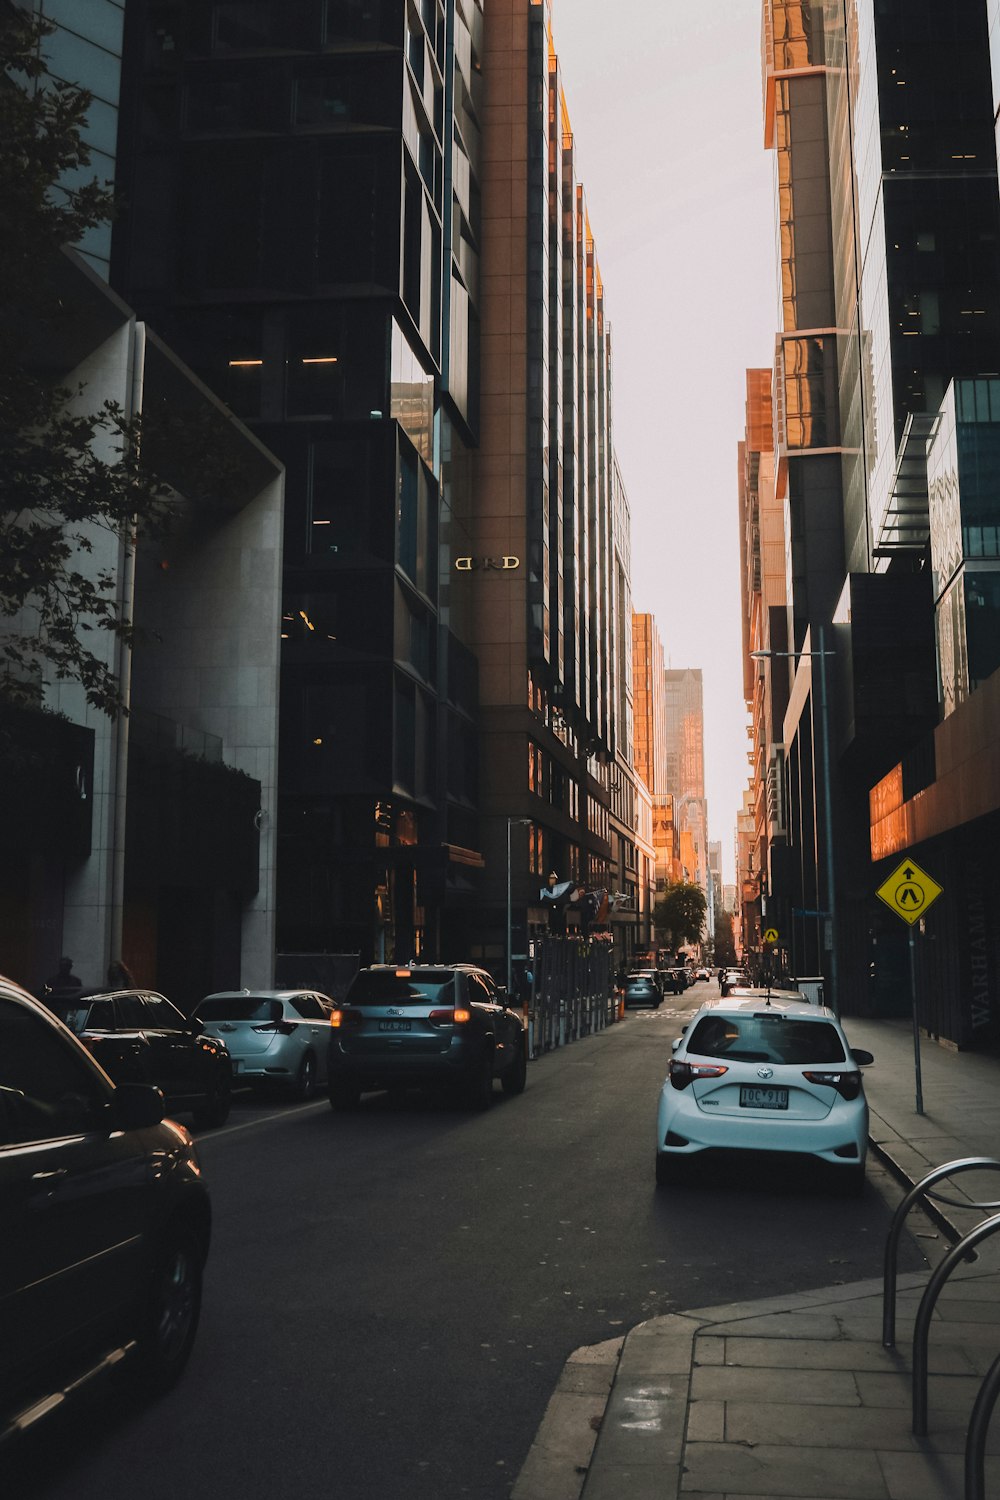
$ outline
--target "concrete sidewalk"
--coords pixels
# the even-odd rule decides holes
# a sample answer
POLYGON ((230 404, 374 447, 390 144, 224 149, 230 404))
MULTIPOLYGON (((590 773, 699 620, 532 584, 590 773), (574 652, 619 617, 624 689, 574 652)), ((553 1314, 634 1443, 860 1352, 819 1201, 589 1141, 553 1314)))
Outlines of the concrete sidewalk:
MULTIPOLYGON (((810 1500, 960 1500, 964 1493, 964 1447, 969 1414, 983 1377, 1000 1350, 1000 1244, 992 1242, 953 1275, 936 1308, 930 1337, 929 1436, 919 1440, 911 1435, 910 1345, 913 1319, 929 1273, 900 1276, 895 1350, 882 1349, 882 1282, 863 1282, 748 1303, 695 1309, 642 1323, 624 1338, 577 1352, 568 1363, 512 1495, 515 1500, 810 1500)), ((1000 1060, 950 1051, 924 1039, 921 1044, 924 1114, 916 1114, 912 1030, 907 1023, 848 1021, 848 1039, 876 1055, 866 1075, 873 1149, 911 1181, 944 1162, 964 1155, 1000 1156, 1000 1060)), ((971 1174, 944 1189, 961 1204, 1000 1197, 1000 1172, 971 1174)), ((986 1461, 987 1492, 1000 1492, 1000 1419, 986 1461)), ((943 1211, 960 1233, 986 1216, 961 1205, 943 1211)))

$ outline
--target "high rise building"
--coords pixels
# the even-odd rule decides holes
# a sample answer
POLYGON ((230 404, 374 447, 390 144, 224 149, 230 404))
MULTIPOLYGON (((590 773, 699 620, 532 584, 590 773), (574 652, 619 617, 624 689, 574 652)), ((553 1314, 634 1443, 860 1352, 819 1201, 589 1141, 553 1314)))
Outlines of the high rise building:
POLYGON ((701 669, 665 669, 664 680, 666 736, 666 786, 674 800, 675 820, 682 841, 681 860, 682 878, 707 889, 708 877, 707 841, 707 805, 705 800, 703 681, 701 669))
POLYGON ((666 748, 667 741, 664 652, 654 616, 647 613, 636 613, 632 616, 634 723, 634 760, 636 772, 654 796, 664 794, 668 791, 666 748))
POLYGON ((787 910, 779 912, 773 893, 785 891, 788 880, 785 816, 783 720, 788 701, 788 670, 766 670, 764 662, 750 653, 787 650, 787 596, 784 506, 776 494, 771 370, 748 370, 747 374, 746 429, 738 450, 738 471, 744 659, 744 692, 749 718, 750 790, 753 804, 754 834, 748 848, 748 868, 743 873, 743 913, 748 942, 759 944, 761 931, 788 917, 787 910))
MULTIPOLYGON (((6 347, 31 376, 69 391, 68 409, 85 420, 109 401, 128 419, 142 417, 144 465, 173 491, 176 523, 162 535, 121 538, 108 525, 87 522, 71 564, 136 627, 131 639, 118 637, 85 614, 76 627, 127 711, 110 715, 93 706, 81 681, 54 673, 44 651, 36 666, 37 711, 3 705, 4 738, 31 751, 5 767, 3 818, 10 846, 30 851, 27 861, 0 876, 1 967, 35 985, 68 953, 86 986, 103 986, 111 961, 124 961, 140 984, 165 988, 183 1004, 194 1002, 206 988, 239 984, 242 972, 270 977, 274 947, 273 807, 276 790, 278 655, 276 634, 259 626, 280 604, 281 465, 191 374, 158 335, 107 287, 111 234, 100 224, 71 252, 35 266, 37 298, 6 347), (240 576, 253 580, 253 592, 232 587, 240 576)), ((31 8, 53 27, 40 46, 49 77, 93 96, 80 134, 91 152, 91 164, 61 178, 66 187, 114 178, 122 51, 122 5, 104 0, 80 7, 38 0, 31 8)), ((122 460, 117 439, 97 429, 94 451, 111 468, 122 460)))
POLYGON ((482 423, 474 462, 475 505, 469 516, 474 557, 506 560, 507 566, 456 575, 451 592, 466 591, 471 620, 470 637, 479 666, 484 881, 479 956, 492 963, 502 951, 506 832, 509 818, 528 823, 511 841, 514 947, 519 953, 544 917, 538 894, 548 875, 611 891, 634 878, 633 821, 633 779, 627 751, 629 702, 627 504, 613 449, 610 325, 552 28, 551 6, 524 0, 496 0, 485 11, 482 68, 487 83, 482 136, 482 423))
POLYGON ((287 475, 280 632, 282 648, 278 828, 278 945, 283 951, 356 950, 366 957, 451 952, 478 868, 477 671, 469 646, 469 605, 456 564, 471 557, 469 457, 478 426, 479 173, 482 11, 476 0, 358 6, 348 0, 246 3, 139 0, 127 8, 120 181, 127 208, 115 230, 114 282, 163 329, 197 372, 281 456, 287 475))
MULTIPOLYGON (((907 1002, 904 931, 873 897, 888 860, 904 851, 949 876, 937 919, 950 932, 970 928, 968 941, 928 948, 924 963, 936 976, 922 1004, 929 1028, 962 1041, 1000 1038, 1000 1011, 967 1000, 978 982, 968 955, 983 939, 978 904, 993 877, 985 861, 1000 805, 984 718, 995 683, 997 625, 991 612, 995 509, 988 480, 994 416, 991 381, 1000 353, 1000 208, 996 172, 996 83, 991 83, 988 22, 998 20, 993 0, 961 0, 945 9, 926 0, 867 0, 829 5, 807 0, 764 0, 765 141, 776 151, 782 310, 774 373, 775 494, 786 510, 787 659, 769 658, 764 673, 789 677, 784 748, 788 871, 770 894, 787 903, 787 959, 797 970, 822 966, 835 1002, 850 1010, 885 1010, 907 1002), (946 768, 962 761, 978 792, 967 801, 946 768)), ((1000 958, 987 941, 986 970, 1000 973, 1000 958)))
POLYGON ((363 958, 479 956, 502 973, 510 892, 517 952, 524 954, 546 874, 611 889, 634 856, 611 842, 613 818, 623 838, 631 817, 627 709, 626 500, 613 463, 610 344, 604 296, 552 39, 550 7, 521 0, 423 0, 418 8, 395 0, 134 0, 127 12, 121 179, 127 205, 114 244, 114 282, 162 325, 192 366, 280 455, 287 472, 283 575, 278 897, 278 942, 282 951, 357 950, 363 958))
POLYGON ((635 706, 634 737, 636 775, 643 782, 651 797, 653 842, 655 853, 655 886, 661 895, 670 884, 682 878, 680 835, 675 816, 675 800, 668 789, 667 772, 667 734, 664 653, 661 639, 653 614, 635 613, 633 617, 633 677, 635 706))

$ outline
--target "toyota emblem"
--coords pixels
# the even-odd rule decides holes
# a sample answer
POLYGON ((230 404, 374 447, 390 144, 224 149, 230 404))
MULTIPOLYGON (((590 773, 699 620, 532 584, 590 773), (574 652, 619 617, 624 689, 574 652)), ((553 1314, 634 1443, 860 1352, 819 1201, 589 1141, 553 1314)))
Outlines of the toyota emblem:
POLYGON ((768 1067, 759 1067, 757 1070, 757 1075, 760 1079, 765 1080, 770 1079, 773 1075, 773 1069, 768 1067))

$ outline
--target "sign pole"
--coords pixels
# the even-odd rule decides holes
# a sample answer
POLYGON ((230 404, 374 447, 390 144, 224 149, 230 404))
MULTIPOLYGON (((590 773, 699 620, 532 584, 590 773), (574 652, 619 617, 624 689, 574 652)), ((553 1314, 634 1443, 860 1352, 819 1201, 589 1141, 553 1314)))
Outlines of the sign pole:
POLYGON ((943 888, 912 860, 904 860, 878 888, 875 894, 909 926, 908 944, 915 1070, 916 1112, 919 1116, 924 1114, 923 1103, 915 953, 915 924, 919 922, 922 929, 926 910, 943 894, 943 888))
POLYGON ((915 964, 915 940, 914 929, 911 924, 909 932, 909 959, 914 1051, 916 1102, 915 1106, 917 1115, 923 1115, 922 1079, 920 1045, 915 964))

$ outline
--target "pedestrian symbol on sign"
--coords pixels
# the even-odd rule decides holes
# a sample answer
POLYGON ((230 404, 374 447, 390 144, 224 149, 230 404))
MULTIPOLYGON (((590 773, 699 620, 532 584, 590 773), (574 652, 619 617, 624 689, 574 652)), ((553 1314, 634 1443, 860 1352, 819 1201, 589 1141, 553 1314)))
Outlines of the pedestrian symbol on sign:
POLYGON ((777 929, 770 927, 764 931, 763 938, 765 944, 774 945, 779 942, 779 934, 777 929))
POLYGON ((912 926, 942 893, 942 887, 913 861, 904 861, 883 883, 876 892, 879 898, 907 923, 912 926))

